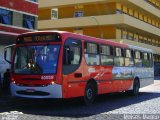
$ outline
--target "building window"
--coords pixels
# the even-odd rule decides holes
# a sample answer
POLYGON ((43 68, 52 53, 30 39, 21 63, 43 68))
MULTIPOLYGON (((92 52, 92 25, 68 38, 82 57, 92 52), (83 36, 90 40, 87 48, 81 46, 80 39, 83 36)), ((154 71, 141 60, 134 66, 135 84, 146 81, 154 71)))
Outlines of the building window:
POLYGON ((137 11, 134 11, 134 17, 137 18, 138 18, 139 14, 137 11))
POLYGON ((140 35, 139 36, 139 42, 144 43, 144 37, 140 35))
POLYGON ((118 9, 116 10, 116 14, 122 14, 122 11, 118 9))
POLYGON ((128 13, 131 17, 132 16, 134 15, 134 11, 132 9, 128 9, 128 13))
POLYGON ((143 21, 144 20, 144 16, 140 13, 139 14, 139 19, 143 21))
POLYGON ((148 39, 147 37, 146 37, 144 37, 144 43, 146 43, 147 45, 148 39))
POLYGON ((76 28, 73 32, 77 34, 83 34, 83 29, 81 28, 76 28))
POLYGON ((52 9, 51 10, 51 19, 58 19, 58 9, 56 8, 52 9))
POLYGON ((128 33, 128 38, 129 40, 133 40, 133 33, 129 32, 128 33))
POLYGON ((136 41, 137 43, 138 39, 138 34, 136 33, 134 33, 133 37, 134 35, 134 41, 136 41))
POLYGON ((123 6, 122 11, 123 9, 123 13, 127 14, 128 12, 128 8, 125 6, 123 6))
POLYGON ((35 17, 34 16, 24 15, 23 16, 23 27, 30 29, 35 29, 35 17))
POLYGON ((8 10, 0 9, 0 23, 10 25, 12 24, 12 20, 13 12, 8 10))
POLYGON ((83 11, 77 11, 74 13, 74 17, 83 17, 83 11))
POLYGON ((127 39, 128 37, 127 31, 123 30, 125 31, 122 31, 122 37, 123 39, 127 39))

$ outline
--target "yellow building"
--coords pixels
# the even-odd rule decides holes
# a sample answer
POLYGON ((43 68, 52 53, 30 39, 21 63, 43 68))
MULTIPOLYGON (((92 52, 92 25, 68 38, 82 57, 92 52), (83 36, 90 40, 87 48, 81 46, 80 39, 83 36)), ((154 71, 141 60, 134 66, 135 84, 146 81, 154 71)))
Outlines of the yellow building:
POLYGON ((148 48, 152 49, 154 53, 154 58, 155 62, 160 62, 160 0, 39 0, 39 15, 38 30, 60 30, 73 32, 87 35, 106 39, 110 39, 114 41, 120 42, 148 48))

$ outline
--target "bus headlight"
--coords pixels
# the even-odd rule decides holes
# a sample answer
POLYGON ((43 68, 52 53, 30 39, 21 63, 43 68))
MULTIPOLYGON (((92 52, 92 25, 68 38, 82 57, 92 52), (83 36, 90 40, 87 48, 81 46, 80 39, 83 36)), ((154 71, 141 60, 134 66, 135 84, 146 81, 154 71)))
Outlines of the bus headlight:
POLYGON ((51 84, 52 85, 55 83, 52 81, 51 84))

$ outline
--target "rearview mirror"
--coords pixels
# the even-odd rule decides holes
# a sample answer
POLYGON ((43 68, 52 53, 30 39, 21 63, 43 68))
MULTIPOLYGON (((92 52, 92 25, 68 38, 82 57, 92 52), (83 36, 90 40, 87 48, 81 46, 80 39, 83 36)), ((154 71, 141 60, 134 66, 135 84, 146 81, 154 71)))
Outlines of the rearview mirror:
POLYGON ((4 48, 4 59, 9 63, 11 63, 12 55, 13 52, 12 52, 15 45, 13 45, 15 44, 8 46, 4 48))

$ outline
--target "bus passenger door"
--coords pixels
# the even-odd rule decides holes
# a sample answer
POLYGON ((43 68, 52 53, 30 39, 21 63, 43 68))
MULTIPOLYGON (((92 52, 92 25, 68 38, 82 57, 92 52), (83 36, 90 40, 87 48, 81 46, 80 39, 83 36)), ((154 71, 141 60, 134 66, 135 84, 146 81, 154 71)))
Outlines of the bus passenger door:
POLYGON ((65 87, 63 88, 65 92, 64 95, 66 98, 73 97, 81 96, 83 92, 82 86, 83 82, 82 78, 83 74, 83 66, 79 65, 81 64, 82 54, 82 42, 80 40, 72 39, 67 39, 64 46, 63 63, 63 82, 65 85, 65 87))

